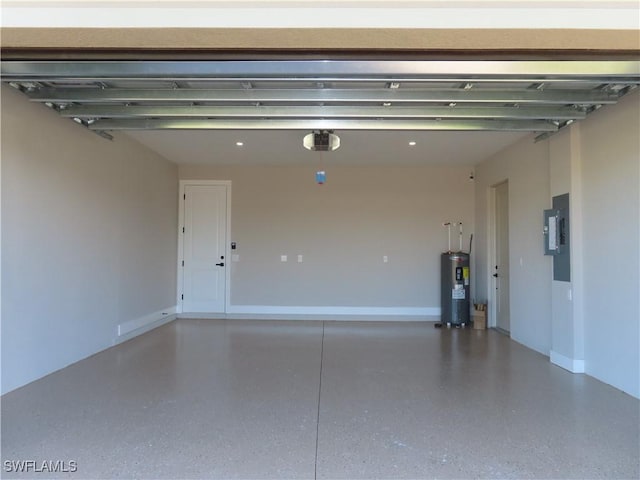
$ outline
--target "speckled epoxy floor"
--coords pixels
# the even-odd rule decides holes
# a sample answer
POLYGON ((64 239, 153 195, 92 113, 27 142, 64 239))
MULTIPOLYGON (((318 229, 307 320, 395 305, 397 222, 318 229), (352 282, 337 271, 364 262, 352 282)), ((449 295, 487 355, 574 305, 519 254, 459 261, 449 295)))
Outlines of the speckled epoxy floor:
POLYGON ((639 478, 639 401, 585 375, 573 375, 548 363, 548 359, 493 331, 437 330, 429 323, 390 323, 179 320, 92 357, 2 397, 2 478, 276 478, 280 479, 505 478, 639 478), (77 461, 77 472, 18 475, 7 472, 6 461, 77 461))

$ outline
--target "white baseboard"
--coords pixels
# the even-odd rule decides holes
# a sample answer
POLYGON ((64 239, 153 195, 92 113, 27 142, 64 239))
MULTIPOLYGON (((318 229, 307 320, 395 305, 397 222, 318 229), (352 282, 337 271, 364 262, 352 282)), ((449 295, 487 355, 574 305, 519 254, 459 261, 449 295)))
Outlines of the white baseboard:
POLYGON ((136 334, 143 333, 142 330, 147 331, 165 324, 177 318, 177 310, 176 306, 170 307, 136 319, 131 320, 118 325, 117 332, 118 337, 123 337, 135 332, 136 334))
POLYGON ((585 373, 585 361, 583 360, 573 359, 565 356, 551 350, 550 355, 550 362, 572 373, 585 373))
POLYGON ((371 321, 438 321, 440 317, 440 308, 424 307, 344 307, 322 306, 318 307, 296 306, 270 306, 248 305, 231 305, 225 313, 179 313, 179 318, 196 318, 219 319, 224 318, 258 320, 262 319, 303 320, 347 320, 360 321, 364 320, 371 321))
POLYGON ((176 317, 183 319, 225 319, 230 317, 227 314, 223 313, 199 312, 184 312, 182 313, 178 313, 176 317))

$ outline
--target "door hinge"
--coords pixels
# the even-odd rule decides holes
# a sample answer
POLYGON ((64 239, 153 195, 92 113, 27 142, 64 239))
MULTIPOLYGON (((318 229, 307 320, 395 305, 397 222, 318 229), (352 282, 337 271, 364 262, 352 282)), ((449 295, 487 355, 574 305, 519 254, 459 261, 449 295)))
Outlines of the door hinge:
POLYGON ((186 194, 184 194, 183 197, 184 200, 186 200, 186 194))
POLYGON ((182 233, 185 233, 185 227, 182 228, 182 233))
POLYGON ((184 259, 182 262, 182 267, 184 267, 184 259))
POLYGON ((181 300, 184 300, 184 296, 183 293, 181 296, 181 300))

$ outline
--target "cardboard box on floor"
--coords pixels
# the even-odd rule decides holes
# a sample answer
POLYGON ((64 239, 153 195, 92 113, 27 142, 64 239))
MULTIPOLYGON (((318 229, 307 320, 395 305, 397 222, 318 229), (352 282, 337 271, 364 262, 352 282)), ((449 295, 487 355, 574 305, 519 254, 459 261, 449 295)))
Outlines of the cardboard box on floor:
POLYGON ((473 328, 475 329, 482 330, 486 329, 487 325, 487 304, 474 304, 474 310, 472 318, 473 322, 473 328))

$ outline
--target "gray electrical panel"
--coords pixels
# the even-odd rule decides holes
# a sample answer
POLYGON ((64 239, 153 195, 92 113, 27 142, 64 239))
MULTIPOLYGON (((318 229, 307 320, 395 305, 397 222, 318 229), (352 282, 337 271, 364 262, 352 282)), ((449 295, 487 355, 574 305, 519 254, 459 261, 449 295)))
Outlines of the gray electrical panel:
POLYGON ((444 325, 464 326, 470 323, 470 283, 469 254, 465 253, 450 253, 446 252, 441 255, 441 323, 444 325))
POLYGON ((544 254, 553 256, 553 279, 559 281, 570 282, 570 236, 569 193, 553 197, 553 208, 549 210, 544 210, 544 254))

